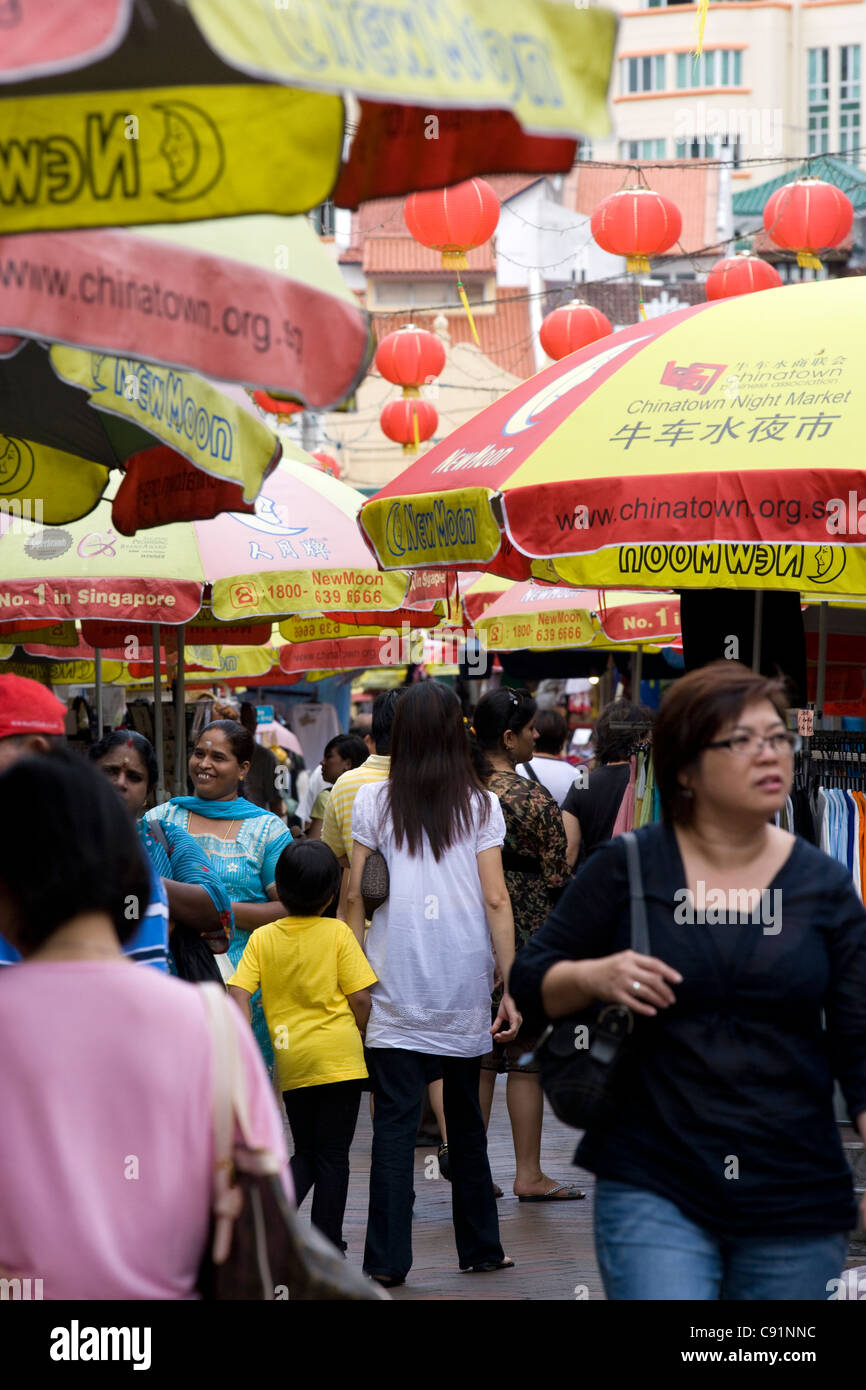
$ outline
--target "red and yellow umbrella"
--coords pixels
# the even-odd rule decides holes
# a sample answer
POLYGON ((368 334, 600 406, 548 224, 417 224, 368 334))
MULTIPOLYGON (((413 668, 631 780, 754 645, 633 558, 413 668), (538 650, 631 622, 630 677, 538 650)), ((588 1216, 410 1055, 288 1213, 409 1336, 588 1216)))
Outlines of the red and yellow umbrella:
POLYGON ((440 443, 364 505, 359 521, 382 567, 436 566, 491 570, 509 577, 618 588, 733 587, 866 593, 866 481, 862 441, 866 372, 866 281, 856 278, 791 286, 692 307, 631 327, 573 354, 508 393, 440 443))
POLYGON ((382 10, 350 0, 186 0, 149 0, 145 8, 124 0, 5 0, 0 9, 0 82, 9 94, 0 103, 0 196, 8 231, 190 220, 259 211, 304 212, 336 193, 340 205, 444 185, 483 172, 565 173, 573 163, 576 136, 609 134, 606 100, 616 33, 616 15, 597 6, 578 8, 543 0, 403 0, 382 10), (343 161, 347 91, 360 98, 360 119, 351 148, 343 161))

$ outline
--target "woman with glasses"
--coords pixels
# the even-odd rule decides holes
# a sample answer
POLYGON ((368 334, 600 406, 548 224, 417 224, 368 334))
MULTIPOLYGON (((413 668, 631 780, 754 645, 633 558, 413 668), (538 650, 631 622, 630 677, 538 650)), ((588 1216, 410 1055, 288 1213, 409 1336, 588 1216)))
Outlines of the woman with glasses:
POLYGON ((840 1082, 853 1122, 866 1141, 866 914, 846 869, 814 847, 772 824, 791 787, 797 736, 787 730, 781 684, 722 660, 678 680, 663 697, 654 729, 654 760, 664 821, 637 831, 651 955, 631 951, 627 854, 621 838, 599 848, 576 877, 545 924, 518 956, 509 978, 512 994, 523 1013, 562 1018, 602 1001, 629 1007, 634 1025, 611 1085, 612 1118, 586 1130, 575 1161, 596 1174, 595 1246, 608 1299, 825 1300, 845 1262, 847 1235, 858 1219, 852 1183, 833 1110, 834 1077, 840 1082))

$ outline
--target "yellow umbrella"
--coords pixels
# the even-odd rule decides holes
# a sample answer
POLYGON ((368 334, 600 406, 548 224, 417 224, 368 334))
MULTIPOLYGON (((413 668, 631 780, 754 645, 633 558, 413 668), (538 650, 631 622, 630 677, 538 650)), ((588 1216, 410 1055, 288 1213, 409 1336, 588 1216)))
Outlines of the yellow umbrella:
POLYGON ((535 578, 609 588, 740 588, 866 592, 866 477, 863 470, 862 427, 866 372, 866 280, 855 278, 790 286, 691 307, 618 332, 567 357, 509 392, 436 446, 363 506, 361 524, 383 566, 489 567, 513 578, 535 578))

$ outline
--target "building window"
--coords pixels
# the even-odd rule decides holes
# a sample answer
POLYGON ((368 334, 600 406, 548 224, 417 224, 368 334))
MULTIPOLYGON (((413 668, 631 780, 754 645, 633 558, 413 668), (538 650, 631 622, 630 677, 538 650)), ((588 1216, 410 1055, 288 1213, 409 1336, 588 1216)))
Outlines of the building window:
POLYGON ((641 160, 664 159, 666 155, 666 139, 653 139, 652 140, 630 141, 619 141, 619 159, 624 160, 641 160))
POLYGON ((839 149, 849 159, 857 162, 859 150, 861 122, 861 101, 860 70, 861 50, 860 45, 847 45, 839 47, 839 64, 839 149))
POLYGON ((335 210, 333 201, 329 200, 312 209, 308 215, 315 231, 319 237, 333 238, 335 234, 335 210))
POLYGON ((665 90, 665 54, 625 58, 621 60, 621 84, 623 94, 637 94, 665 90))
POLYGON ((829 48, 814 48, 808 50, 808 154, 826 153, 829 149, 829 48))
POLYGON ((582 137, 578 143, 577 158, 578 162, 591 161, 593 158, 593 151, 592 142, 588 139, 582 137))
POLYGON ((739 137, 732 139, 727 135, 720 137, 716 137, 677 141, 675 148, 675 157, 680 160, 691 159, 721 159, 721 152, 732 145, 733 149, 732 166, 739 169, 741 161, 741 146, 739 137))
POLYGON ((676 81, 678 89, 693 89, 701 87, 737 87, 741 85, 742 75, 742 54, 740 50, 729 49, 709 49, 699 57, 691 53, 677 53, 676 58, 676 81))

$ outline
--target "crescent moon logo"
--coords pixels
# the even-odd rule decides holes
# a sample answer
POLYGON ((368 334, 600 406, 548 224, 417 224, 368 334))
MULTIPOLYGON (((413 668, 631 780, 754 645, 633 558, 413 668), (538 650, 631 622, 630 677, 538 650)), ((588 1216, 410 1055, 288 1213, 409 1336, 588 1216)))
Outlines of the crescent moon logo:
POLYGON ((169 202, 188 202, 202 197, 212 189, 222 174, 224 167, 224 150, 217 128, 205 112, 187 101, 153 103, 153 109, 163 112, 165 131, 158 151, 165 159, 172 183, 168 189, 155 190, 157 195, 169 202))
POLYGON ((814 560, 815 573, 807 575, 811 583, 827 585, 836 580, 844 571, 847 558, 844 547, 832 547, 828 545, 822 545, 816 549, 814 560))
POLYGON ((279 536, 290 537, 302 534, 310 528, 304 527, 291 527, 282 520, 273 499, 259 495, 254 502, 255 514, 229 513, 231 517, 242 525, 271 536, 279 536))
POLYGON ((31 481, 35 468, 33 452, 27 441, 0 434, 0 494, 12 495, 23 490, 31 481))

